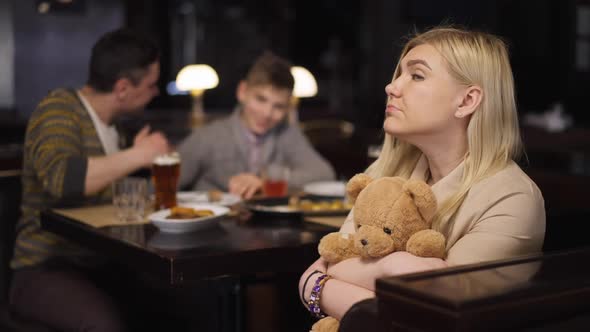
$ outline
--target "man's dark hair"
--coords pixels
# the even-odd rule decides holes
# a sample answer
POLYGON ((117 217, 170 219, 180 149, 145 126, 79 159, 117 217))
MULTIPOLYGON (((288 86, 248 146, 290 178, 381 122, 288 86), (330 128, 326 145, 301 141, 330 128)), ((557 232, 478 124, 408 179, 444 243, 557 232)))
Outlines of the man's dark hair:
POLYGON ((289 61, 269 51, 265 51, 261 56, 259 56, 251 67, 246 76, 246 82, 250 85, 270 85, 276 88, 292 90, 294 86, 294 79, 290 70, 292 65, 289 61))
POLYGON ((149 65, 155 62, 159 59, 159 50, 156 44, 150 39, 146 37, 127 29, 120 29, 104 34, 93 47, 90 61, 89 76, 87 84, 93 88, 101 92, 111 92, 116 81, 121 78, 127 78, 134 84, 138 84, 144 76, 149 65))

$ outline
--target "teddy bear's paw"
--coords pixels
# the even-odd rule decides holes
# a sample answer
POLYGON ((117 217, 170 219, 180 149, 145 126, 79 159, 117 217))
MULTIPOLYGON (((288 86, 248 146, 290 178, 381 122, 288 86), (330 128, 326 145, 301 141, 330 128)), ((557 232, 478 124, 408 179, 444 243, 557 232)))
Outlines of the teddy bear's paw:
POLYGON ((418 232, 411 236, 406 245, 406 251, 420 257, 427 257, 444 258, 445 254, 445 237, 441 233, 431 229, 427 229, 418 232))
POLYGON ((343 234, 338 232, 334 232, 326 235, 321 239, 317 249, 319 253, 327 262, 332 263, 336 263, 342 260, 353 257, 358 256, 355 249, 354 244, 352 237, 348 234, 343 234))
POLYGON ((332 317, 327 317, 323 318, 315 323, 312 327, 310 331, 313 332, 337 332, 339 327, 339 321, 332 317))
POLYGON ((361 191, 373 180, 368 174, 360 173, 353 176, 348 182, 346 186, 346 191, 349 202, 353 205, 361 191))

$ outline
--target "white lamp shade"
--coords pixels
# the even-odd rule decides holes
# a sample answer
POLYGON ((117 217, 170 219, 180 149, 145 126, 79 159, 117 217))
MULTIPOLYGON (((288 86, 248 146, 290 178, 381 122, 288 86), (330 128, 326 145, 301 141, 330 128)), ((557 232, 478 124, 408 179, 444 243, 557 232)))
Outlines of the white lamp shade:
POLYGON ((293 93, 294 96, 299 98, 312 97, 316 95, 318 91, 317 84, 315 79, 311 72, 305 68, 300 66, 291 66, 291 72, 294 78, 295 83, 293 93))
POLYGON ((214 88, 218 85, 219 81, 218 75, 214 69, 208 65, 202 64, 198 64, 194 65, 189 65, 184 67, 178 74, 176 78, 176 84, 178 89, 182 91, 202 90, 214 88))

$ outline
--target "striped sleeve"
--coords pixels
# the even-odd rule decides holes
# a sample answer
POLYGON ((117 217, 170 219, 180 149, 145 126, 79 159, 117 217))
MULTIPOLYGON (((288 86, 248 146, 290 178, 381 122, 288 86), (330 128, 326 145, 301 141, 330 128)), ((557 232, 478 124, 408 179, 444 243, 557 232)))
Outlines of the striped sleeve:
POLYGON ((44 191, 49 193, 56 198, 61 199, 81 197, 83 195, 87 165, 87 159, 83 152, 82 136, 78 116, 66 103, 57 99, 40 105, 35 118, 30 121, 27 131, 28 138, 27 142, 30 146, 26 147, 36 174, 42 184, 44 191))

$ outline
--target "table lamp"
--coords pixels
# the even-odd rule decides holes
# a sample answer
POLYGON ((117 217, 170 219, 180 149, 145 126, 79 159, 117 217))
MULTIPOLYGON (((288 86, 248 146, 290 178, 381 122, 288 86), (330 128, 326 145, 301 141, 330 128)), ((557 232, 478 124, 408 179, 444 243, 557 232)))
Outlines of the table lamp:
POLYGON ((205 90, 213 88, 217 86, 219 82, 218 75, 214 69, 208 65, 204 64, 191 64, 181 69, 176 78, 176 84, 178 89, 182 91, 189 91, 192 98, 191 121, 192 126, 198 126, 204 123, 205 115, 203 108, 203 95, 205 90))
POLYGON ((295 81, 292 98, 292 104, 293 110, 291 113, 290 120, 293 122, 297 122, 297 110, 300 98, 306 98, 316 96, 318 91, 317 83, 313 75, 310 71, 303 67, 299 66, 291 66, 291 73, 293 76, 295 81))

